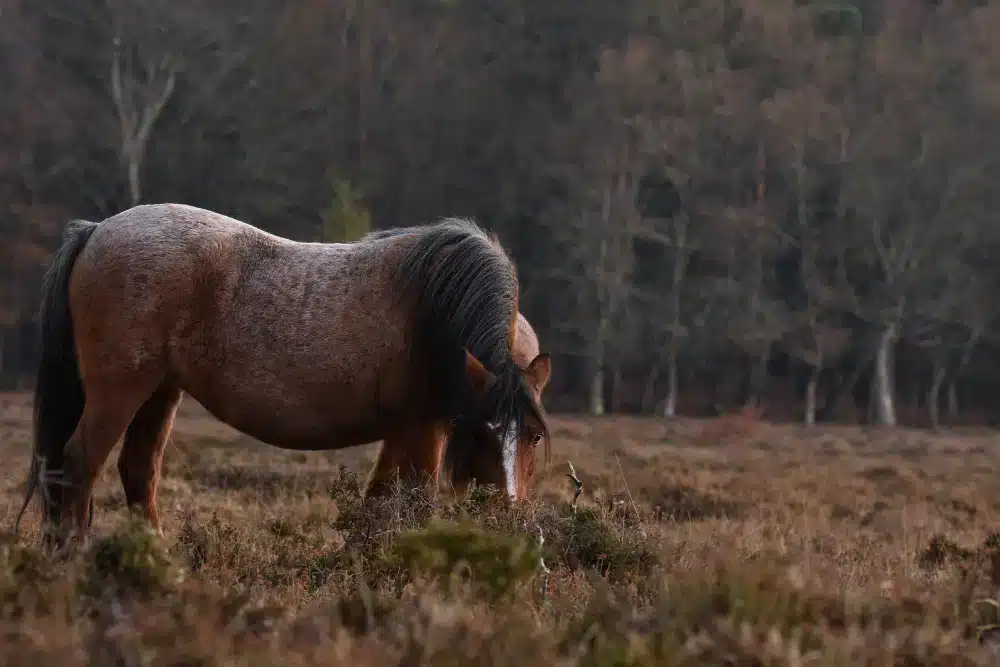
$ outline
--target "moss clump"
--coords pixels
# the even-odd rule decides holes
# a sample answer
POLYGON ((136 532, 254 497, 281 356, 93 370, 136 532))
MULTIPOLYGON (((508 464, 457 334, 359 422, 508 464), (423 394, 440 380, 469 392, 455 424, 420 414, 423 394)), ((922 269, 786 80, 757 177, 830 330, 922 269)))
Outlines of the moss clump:
POLYGON ((182 571, 175 566, 159 536, 140 520, 132 520, 123 529, 95 541, 85 556, 85 572, 81 583, 86 594, 97 597, 109 588, 118 594, 147 598, 163 594, 182 578, 182 571))
POLYGON ((938 568, 949 562, 955 563, 968 561, 974 556, 973 552, 960 546, 956 543, 940 534, 936 534, 932 537, 927 546, 918 556, 918 563, 923 567, 929 569, 938 568))
POLYGON ((15 535, 2 534, 0 538, 0 619, 18 620, 31 607, 36 613, 51 612, 49 601, 54 593, 59 593, 59 582, 70 582, 69 571, 66 567, 60 568, 39 549, 20 543, 15 535))
POLYGON ((575 513, 567 508, 568 515, 554 523, 546 533, 546 543, 550 548, 545 560, 557 564, 561 561, 573 566, 596 569, 599 573, 613 580, 626 576, 649 574, 657 563, 657 553, 652 542, 644 534, 641 528, 623 529, 608 518, 601 509, 590 507, 580 507, 575 513))
POLYGON ((389 557, 412 572, 441 578, 453 582, 457 579, 470 581, 491 600, 500 599, 512 592, 520 582, 526 581, 536 574, 539 566, 539 554, 532 542, 523 536, 511 536, 488 532, 469 522, 451 523, 435 521, 423 529, 406 533, 397 538, 389 557))

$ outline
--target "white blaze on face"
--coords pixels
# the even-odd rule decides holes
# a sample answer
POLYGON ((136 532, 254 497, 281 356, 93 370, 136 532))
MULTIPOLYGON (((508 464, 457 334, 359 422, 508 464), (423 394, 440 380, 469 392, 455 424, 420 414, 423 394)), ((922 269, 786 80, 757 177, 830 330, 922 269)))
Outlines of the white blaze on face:
POLYGON ((517 500, 517 460, 518 438, 518 431, 516 419, 508 425, 506 435, 503 440, 501 454, 507 489, 508 494, 511 500, 517 500))

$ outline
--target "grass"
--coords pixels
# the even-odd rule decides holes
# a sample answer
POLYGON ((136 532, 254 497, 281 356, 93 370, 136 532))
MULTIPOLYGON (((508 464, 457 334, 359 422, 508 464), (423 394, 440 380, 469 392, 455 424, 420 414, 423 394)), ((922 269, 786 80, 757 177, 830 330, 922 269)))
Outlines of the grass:
MULTIPOLYGON (((556 418, 553 466, 539 480, 537 497, 510 509, 494 488, 476 487, 462 500, 414 489, 377 502, 361 500, 361 483, 376 449, 370 446, 338 453, 295 453, 269 448, 226 429, 189 402, 183 407, 161 483, 160 506, 167 536, 159 539, 126 513, 114 465, 108 464, 99 487, 93 540, 67 562, 47 559, 34 547, 36 521, 26 520, 21 539, 0 530, 0 665, 152 665, 303 666, 336 665, 699 666, 988 665, 1000 651, 1000 477, 991 432, 941 434, 834 427, 805 429, 748 422, 735 431, 706 421, 556 418), (585 488, 576 506, 565 460, 571 460, 585 488)), ((0 433, 0 527, 13 525, 27 462, 30 417, 25 397, 12 397, 0 433)))

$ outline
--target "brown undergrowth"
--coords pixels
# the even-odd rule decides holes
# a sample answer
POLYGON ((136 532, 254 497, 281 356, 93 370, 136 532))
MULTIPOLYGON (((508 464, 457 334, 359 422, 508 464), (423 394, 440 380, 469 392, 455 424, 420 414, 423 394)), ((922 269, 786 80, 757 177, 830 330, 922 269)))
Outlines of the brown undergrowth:
MULTIPOLYGON (((67 560, 50 559, 34 547, 34 535, 0 535, 0 665, 233 665, 519 665, 734 665, 991 665, 1000 632, 1000 494, 989 434, 937 436, 846 428, 802 429, 758 424, 747 437, 727 431, 723 442, 706 443, 705 423, 557 419, 557 459, 571 459, 585 488, 576 506, 564 464, 543 473, 536 498, 511 509, 491 488, 477 487, 464 499, 404 488, 386 500, 363 500, 359 491, 372 448, 340 454, 298 454, 274 450, 218 430, 202 416, 188 412, 180 421, 160 493, 167 537, 159 539, 125 512, 112 465, 101 482, 93 538, 67 560)), ((27 423, 0 446, 6 491, 0 497, 0 521, 9 526, 17 509, 27 423)))

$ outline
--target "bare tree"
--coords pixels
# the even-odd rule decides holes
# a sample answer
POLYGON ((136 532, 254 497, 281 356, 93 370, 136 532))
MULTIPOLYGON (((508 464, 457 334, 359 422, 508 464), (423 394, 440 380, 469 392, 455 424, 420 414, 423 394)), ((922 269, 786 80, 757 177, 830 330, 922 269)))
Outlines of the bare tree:
POLYGON ((894 352, 897 341, 924 327, 924 312, 934 303, 951 298, 947 276, 976 238, 962 208, 983 172, 983 162, 958 158, 954 148, 962 143, 960 126, 944 121, 957 111, 955 91, 946 90, 940 78, 951 58, 941 47, 957 37, 956 24, 935 13, 914 17, 911 8, 906 8, 874 38, 859 66, 855 92, 845 110, 841 138, 841 219, 844 231, 839 243, 842 286, 849 288, 851 310, 874 328, 877 335, 872 395, 875 421, 886 426, 897 423, 893 396, 894 352))
POLYGON ((988 307, 991 292, 983 278, 982 268, 967 257, 952 258, 951 266, 935 275, 944 283, 938 285, 936 298, 926 298, 913 318, 908 337, 911 343, 925 350, 930 366, 930 378, 926 398, 928 417, 933 428, 940 429, 942 399, 946 400, 948 420, 956 420, 959 410, 957 384, 968 365, 976 348, 986 339, 991 337, 991 325, 996 313, 988 307))
POLYGON ((260 7, 250 3, 239 16, 186 0, 109 0, 107 17, 110 42, 107 81, 118 129, 117 154, 126 184, 128 205, 133 206, 141 202, 146 194, 143 185, 143 169, 155 128, 163 115, 165 108, 181 95, 185 108, 180 117, 182 122, 198 104, 220 104, 223 96, 233 91, 225 86, 229 76, 246 62, 250 46, 239 43, 242 32, 252 20, 252 12, 260 7))
MULTIPOLYGON (((762 109, 767 125, 766 134, 778 167, 785 174, 787 185, 785 189, 790 215, 785 239, 794 251, 798 283, 793 297, 789 299, 788 327, 785 338, 789 353, 810 369, 805 392, 804 423, 814 425, 816 416, 818 380, 823 369, 837 361, 849 342, 850 332, 840 323, 838 298, 828 250, 838 234, 836 219, 827 212, 817 213, 816 196, 827 187, 832 173, 827 166, 836 159, 837 128, 840 121, 839 109, 831 103, 822 85, 832 83, 828 73, 814 62, 798 62, 799 87, 778 91, 763 103, 762 109)), ((817 45, 816 61, 832 57, 844 57, 842 52, 817 45)))
POLYGON ((630 73, 642 67, 646 57, 643 45, 634 44, 623 52, 607 50, 602 55, 600 68, 594 79, 578 86, 574 92, 575 117, 560 139, 562 152, 555 168, 568 188, 569 196, 553 216, 551 227, 557 243, 569 260, 551 276, 569 287, 579 300, 571 309, 572 315, 565 325, 590 364, 588 406, 592 414, 599 415, 605 412, 605 378, 616 351, 623 342, 623 321, 633 293, 631 275, 634 265, 634 241, 639 221, 637 201, 641 180, 649 167, 639 135, 635 129, 635 118, 642 114, 642 103, 636 101, 637 88, 630 73))
POLYGON ((656 4, 649 22, 656 27, 655 38, 632 39, 626 48, 631 49, 633 66, 627 71, 641 101, 642 113, 635 116, 636 128, 660 186, 660 197, 672 200, 653 207, 645 200, 636 238, 656 251, 653 255, 662 267, 654 279, 640 286, 638 299, 649 306, 646 325, 657 346, 645 384, 644 403, 651 403, 657 378, 665 371, 668 385, 660 410, 663 417, 675 416, 679 391, 679 361, 695 336, 703 340, 708 333, 708 310, 714 305, 714 295, 691 269, 692 262, 718 244, 718 233, 726 224, 729 208, 725 195, 732 191, 723 166, 738 153, 750 127, 742 113, 752 104, 744 76, 728 68, 726 51, 703 45, 724 42, 729 15, 723 7, 674 2, 656 4))
POLYGON ((164 106, 173 94, 176 82, 177 70, 169 55, 164 55, 158 62, 142 63, 136 68, 136 59, 123 57, 121 37, 115 36, 110 78, 112 97, 119 121, 121 133, 119 157, 127 178, 130 206, 136 206, 141 200, 140 171, 154 124, 159 117, 164 106))
POLYGON ((725 272, 716 280, 715 289, 726 314, 725 333, 731 347, 745 357, 749 368, 747 388, 744 393, 744 403, 749 407, 758 407, 766 387, 767 371, 774 345, 784 337, 788 328, 787 309, 777 294, 773 269, 775 253, 780 246, 780 238, 768 231, 766 222, 761 222, 755 209, 734 209, 729 212, 727 220, 731 227, 729 242, 720 243, 720 257, 724 262, 725 272))

